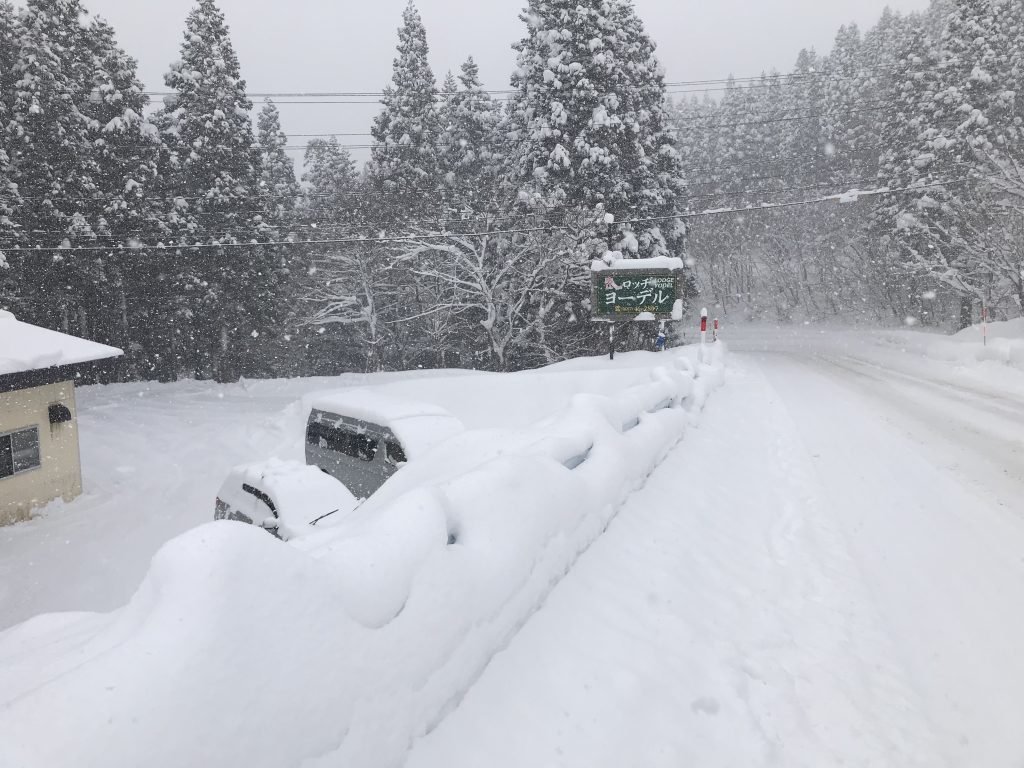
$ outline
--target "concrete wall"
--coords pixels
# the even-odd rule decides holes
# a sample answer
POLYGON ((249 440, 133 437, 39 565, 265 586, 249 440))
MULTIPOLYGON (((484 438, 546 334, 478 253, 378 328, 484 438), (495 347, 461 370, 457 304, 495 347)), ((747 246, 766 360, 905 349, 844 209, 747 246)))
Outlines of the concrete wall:
POLYGON ((82 492, 81 471, 74 386, 73 382, 68 381, 31 388, 0 393, 0 435, 36 425, 39 432, 41 467, 17 475, 0 479, 0 525, 27 519, 33 509, 57 498, 71 500, 82 492), (71 422, 54 425, 49 424, 48 406, 60 402, 72 412, 71 422))

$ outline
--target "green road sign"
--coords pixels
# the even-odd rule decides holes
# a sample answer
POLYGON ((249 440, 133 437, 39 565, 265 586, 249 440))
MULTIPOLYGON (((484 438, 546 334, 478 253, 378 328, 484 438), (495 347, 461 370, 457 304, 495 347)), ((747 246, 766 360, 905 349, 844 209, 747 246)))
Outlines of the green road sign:
POLYGON ((677 299, 681 297, 681 272, 677 270, 661 269, 632 269, 620 268, 592 272, 593 289, 592 296, 594 318, 604 320, 629 320, 647 312, 657 320, 672 320, 673 307, 677 299))

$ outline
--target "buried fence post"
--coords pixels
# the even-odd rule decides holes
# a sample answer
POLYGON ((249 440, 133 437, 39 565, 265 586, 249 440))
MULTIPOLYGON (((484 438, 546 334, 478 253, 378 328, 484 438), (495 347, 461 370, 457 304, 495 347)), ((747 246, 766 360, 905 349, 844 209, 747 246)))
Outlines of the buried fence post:
POLYGON ((983 346, 987 346, 987 330, 988 308, 983 305, 981 309, 982 332, 983 336, 983 346))
POLYGON ((615 347, 616 343, 615 332, 615 323, 609 323, 609 359, 614 362, 615 356, 615 347))

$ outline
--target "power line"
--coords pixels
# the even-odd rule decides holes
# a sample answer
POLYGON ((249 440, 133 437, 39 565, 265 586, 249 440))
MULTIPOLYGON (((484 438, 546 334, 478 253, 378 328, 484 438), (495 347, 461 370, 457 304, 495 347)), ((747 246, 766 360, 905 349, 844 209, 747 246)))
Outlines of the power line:
MULTIPOLYGON (((752 120, 724 123, 716 123, 700 126, 707 129, 716 129, 762 125, 809 120, 830 117, 849 116, 884 111, 888 106, 892 106, 892 102, 864 102, 880 104, 880 106, 844 112, 838 111, 812 113, 759 120, 752 120)), ((379 144, 338 144, 339 148, 350 149, 370 149, 380 146, 385 146, 389 149, 410 150, 419 151, 422 147, 413 145, 384 145, 379 144)), ((703 123, 712 117, 698 117, 683 119, 670 119, 669 123, 703 123)), ((281 149, 292 151, 304 151, 307 146, 297 145, 287 145, 281 149)), ((306 136, 322 137, 326 138, 343 134, 315 134, 306 136)), ((522 139, 511 143, 514 145, 530 143, 533 139, 522 139)), ((675 133, 681 133, 686 129, 670 127, 666 129, 675 133)))
POLYGON ((815 205, 830 202, 853 202, 863 197, 873 197, 888 194, 900 194, 920 191, 926 189, 953 185, 969 181, 970 177, 961 178, 901 188, 882 188, 871 190, 851 190, 814 199, 777 203, 754 205, 744 207, 713 209, 695 213, 639 218, 624 223, 639 224, 673 220, 742 213, 742 214, 807 205, 815 205))
MULTIPOLYGON (((704 115, 685 117, 670 116, 668 122, 673 125, 700 124, 703 129, 714 129, 758 125, 805 120, 833 116, 846 116, 877 111, 896 102, 876 99, 868 101, 853 101, 842 104, 832 105, 828 111, 787 116, 780 116, 759 120, 747 120, 735 122, 721 122, 708 125, 707 121, 715 119, 715 115, 704 115), (842 108, 860 108, 864 108, 843 112, 842 108)), ((284 134, 288 138, 333 138, 341 136, 356 137, 369 137, 374 134, 367 132, 325 132, 321 133, 284 134)), ((353 143, 351 144, 338 144, 339 148, 350 149, 368 149, 380 145, 371 143, 353 143)), ((289 151, 305 151, 308 145, 287 145, 282 148, 289 151)), ((135 145, 148 146, 147 142, 120 142, 121 146, 135 145)), ((792 76, 806 77, 820 76, 813 73, 792 76)), ((668 128, 677 132, 683 132, 682 128, 668 128)), ((300 102, 312 104, 337 102, 300 102)), ((696 83, 725 81, 690 81, 696 83)), ((392 148, 402 148, 401 145, 392 145, 392 148)), ((410 145, 409 149, 419 149, 410 145)))
MULTIPOLYGON (((899 74, 901 70, 881 65, 877 66, 864 66, 842 73, 830 70, 827 66, 819 71, 795 72, 770 71, 750 76, 730 76, 719 78, 692 80, 666 81, 661 84, 667 89, 701 86, 759 85, 763 81, 812 80, 849 80, 858 79, 867 73, 899 74)), ((250 92, 245 94, 246 99, 279 98, 377 98, 387 95, 383 90, 354 90, 312 91, 293 89, 295 90, 250 92)), ((517 88, 489 89, 482 88, 471 91, 460 90, 451 95, 481 94, 494 96, 513 95, 522 92, 517 88)), ((143 90, 135 92, 151 98, 179 97, 180 91, 143 90)), ((63 89, 56 92, 89 95, 93 91, 82 89, 63 89)), ((442 91, 438 91, 439 98, 447 95, 442 91)), ((17 93, 26 93, 26 89, 20 89, 17 93)))
MULTIPOLYGON (((895 106, 895 102, 876 100, 842 105, 866 108, 844 111, 840 110, 810 113, 776 117, 760 120, 750 120, 705 124, 714 116, 707 116, 684 118, 669 118, 669 124, 700 124, 700 128, 715 129, 755 126, 842 116, 846 117, 855 115, 879 112, 890 106, 895 106)), ((377 143, 349 144, 337 143, 338 149, 370 149, 385 145, 388 149, 418 151, 422 148, 416 145, 384 144, 377 143)), ((369 133, 337 133, 295 134, 295 138, 330 138, 340 136, 373 136, 369 133)), ((308 145, 285 145, 282 149, 289 151, 304 151, 308 149, 308 145)), ((141 142, 123 142, 120 146, 148 146, 141 142)), ((533 139, 521 139, 511 142, 513 146, 532 142, 533 139)), ((676 133, 681 133, 686 129, 667 126, 666 130, 676 133)))
MULTIPOLYGON (((786 161, 813 160, 815 156, 799 156, 751 162, 708 165, 679 168, 683 175, 693 175, 708 174, 754 168, 777 168, 786 161)), ((41 201, 52 200, 101 203, 121 200, 121 198, 78 196, 61 196, 57 198, 50 195, 43 196, 23 196, 16 199, 22 201, 41 201)), ((127 198, 127 202, 136 202, 140 201, 172 203, 179 200, 189 202, 210 200, 208 195, 189 196, 185 195, 149 195, 145 196, 127 198)), ((303 192, 300 197, 333 199, 338 198, 369 197, 381 194, 372 190, 332 193, 303 192)), ((753 181, 788 177, 794 174, 779 174, 770 176, 734 178, 728 180, 734 182, 753 181)), ((274 192, 261 192, 251 196, 257 198, 274 198, 274 192)), ((225 215, 235 213, 267 213, 268 211, 249 211, 225 211, 225 215)), ((863 148, 867 151, 882 151, 881 145, 863 148)), ((699 183, 710 184, 717 182, 708 180, 699 183)), ((834 161, 829 163, 829 167, 834 167, 834 161)), ((9 198, 13 203, 16 198, 9 198)), ((218 212, 204 212, 213 214, 218 212)))
MULTIPOLYGON (((440 218, 421 221, 418 226, 432 225, 439 229, 447 230, 449 224, 470 224, 483 221, 493 224, 502 221, 515 221, 524 218, 543 218, 548 216, 561 215, 556 212, 538 212, 534 211, 515 215, 502 215, 481 213, 465 217, 440 218)), ((346 233, 359 234, 370 227, 349 224, 293 222, 288 224, 259 224, 258 229, 287 230, 291 232, 302 231, 342 231, 346 233)), ((804 185, 777 188, 766 191, 778 194, 815 189, 836 184, 851 185, 876 182, 878 178, 860 178, 856 179, 833 180, 804 185)), ((689 195, 686 201, 720 198, 742 197, 753 194, 753 190, 738 190, 734 191, 718 191, 689 195)), ((223 229, 206 227, 189 231, 190 235, 211 238, 232 237, 231 233, 223 229)), ((63 237, 64 233, 41 230, 31 230, 29 234, 63 237)), ((771 180, 784 177, 763 176, 738 179, 734 181, 748 181, 771 180)), ((141 229, 120 230, 119 235, 141 234, 148 231, 141 229)), ((250 213, 259 214, 263 211, 228 212, 228 214, 250 213)), ((199 215, 218 215, 218 212, 199 213, 199 215)), ((9 244, 0 248, 15 248, 17 244, 9 244)), ((707 186, 711 182, 702 182, 699 186, 707 186)))
MULTIPOLYGON (((526 234, 569 230, 570 226, 563 224, 478 232, 458 232, 376 237, 354 237, 318 240, 304 240, 290 239, 282 241, 262 242, 254 241, 248 242, 140 245, 124 246, 15 247, 7 249, 14 252, 51 253, 110 253, 114 251, 168 251, 271 247, 285 247, 301 245, 367 245, 404 242, 416 242, 457 237, 468 238, 486 238, 499 235, 526 234)), ((746 214, 770 210, 835 202, 855 201, 860 198, 921 191, 925 189, 951 185, 970 181, 969 177, 901 188, 882 188, 871 190, 851 190, 813 199, 776 203, 765 203, 743 207, 710 209, 702 211, 622 220, 616 223, 630 225, 741 213, 746 214)))
MULTIPOLYGON (((696 80, 667 81, 662 84, 667 89, 683 87, 753 83, 758 84, 763 80, 776 80, 831 79, 840 80, 857 79, 859 75, 868 72, 882 72, 892 74, 899 71, 883 66, 857 68, 856 74, 841 74, 825 69, 818 71, 781 73, 777 72, 762 73, 758 75, 741 77, 731 76, 723 78, 696 80)), ((293 90, 273 92, 254 92, 246 94, 249 99, 270 98, 373 98, 386 96, 385 91, 311 91, 293 90)), ((455 95, 462 95, 478 93, 489 95, 514 95, 520 93, 519 89, 507 88, 505 89, 479 89, 472 91, 457 91, 455 95)), ((154 98, 160 98, 180 95, 175 91, 142 91, 143 95, 154 98)), ((437 96, 442 97, 447 95, 439 91, 437 96)))

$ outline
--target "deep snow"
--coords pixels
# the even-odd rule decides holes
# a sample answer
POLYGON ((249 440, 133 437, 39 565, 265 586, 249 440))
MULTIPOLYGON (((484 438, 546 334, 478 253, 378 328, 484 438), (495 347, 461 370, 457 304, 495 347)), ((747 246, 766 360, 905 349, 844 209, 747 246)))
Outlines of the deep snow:
MULTIPOLYGON (((171 541, 159 550, 140 588, 126 606, 111 613, 42 616, 0 634, 0 764, 15 766, 197 765, 203 762, 268 767, 295 764, 397 765, 414 737, 429 731, 462 696, 493 656, 512 636, 681 437, 722 377, 722 346, 708 351, 709 365, 692 363, 693 350, 631 356, 639 381, 610 397, 578 392, 588 374, 561 367, 577 393, 552 416, 528 428, 499 433, 501 450, 444 453, 447 443, 401 470, 381 491, 398 483, 400 491, 375 495, 338 525, 285 545, 252 526, 227 522, 206 524, 171 541), (65 725, 44 735, 39 729, 54 719, 65 725)), ((545 374, 516 377, 521 390, 526 380, 545 374)))
MULTIPOLYGON (((986 348, 974 328, 955 338, 904 330, 867 332, 809 326, 723 329, 733 350, 729 384, 712 398, 703 420, 630 499, 565 574, 555 564, 577 556, 563 541, 529 564, 525 590, 482 623, 456 627, 438 618, 495 604, 497 581, 479 579, 426 596, 407 587, 457 518, 437 514, 438 497, 424 496, 403 507, 383 493, 373 528, 395 547, 360 547, 352 538, 296 546, 286 562, 267 535, 224 541, 196 530, 182 541, 195 578, 191 584, 160 577, 181 567, 158 558, 150 583, 164 594, 141 593, 111 628, 106 616, 50 615, 0 637, 8 697, 77 657, 96 659, 157 648, 180 627, 242 627, 231 639, 198 630, 173 658, 227 658, 225 670, 193 684, 191 661, 161 677, 132 677, 114 662, 92 664, 76 678, 104 695, 82 700, 45 692, 11 718, 0 708, 0 744, 14 723, 44 723, 90 707, 115 718, 109 731, 97 721, 90 733, 131 733, 160 744, 161 698, 186 696, 198 706, 181 728, 206 734, 197 746, 227 766, 254 740, 262 760, 293 765, 368 766, 401 762, 406 734, 419 734, 403 762, 417 768, 437 766, 925 766, 1017 768, 1024 763, 1024 656, 1024 379, 1015 357, 1022 335, 1012 324, 995 327, 986 348), (303 584, 300 598, 279 606, 277 626, 246 625, 261 614, 252 601, 222 600, 194 613, 194 595, 244 576, 247 591, 278 593, 281 581, 267 577, 267 562, 284 581, 303 584), (297 702, 305 716, 254 735, 242 702, 297 702), (346 704, 344 692, 311 699, 328 678, 360 680, 374 694, 346 704), (410 656, 437 659, 449 659, 402 690, 410 656), (411 566, 372 575, 373 590, 345 590, 344 583, 365 581, 380 557, 411 566), (347 713, 359 712, 338 744, 325 750, 320 739, 347 713), (216 710, 219 728, 206 731, 201 713, 216 710), (348 619, 309 606, 343 605, 348 619), (339 569, 327 579, 306 557, 339 569), (134 710, 114 705, 141 697, 147 704, 134 710), (457 646, 443 646, 453 630, 463 638, 457 646), (41 655, 37 641, 58 637, 41 655), (156 599, 175 610, 151 611, 156 599)), ((48 599, 62 608, 108 609, 123 604, 146 570, 117 538, 132 526, 143 551, 207 519, 221 466, 274 453, 292 459, 301 448, 301 409, 290 404, 306 393, 338 383, 421 397, 451 410, 471 428, 522 436, 525 425, 564 412, 576 390, 612 392, 650 380, 649 355, 622 356, 614 368, 596 357, 515 378, 478 374, 348 378, 334 382, 260 382, 230 387, 189 384, 144 388, 89 388, 82 393, 87 427, 111 442, 92 456, 93 497, 0 533, 0 563, 43 564, 0 579, 0 618, 12 604, 28 614, 48 599), (132 442, 130 465, 114 444, 139 421, 156 425, 163 444, 132 442), (167 454, 192 443, 197 456, 181 477, 163 477, 167 454), (165 515, 174 496, 196 499, 195 521, 165 515), (136 466, 136 481, 112 485, 118 466, 136 466), (96 570, 90 552, 108 557, 109 571, 96 570), (79 586, 60 573, 62 555, 79 586)), ((557 489, 561 470, 525 457, 512 476, 487 476, 444 499, 487 497, 489 539, 470 542, 480 559, 469 568, 521 568, 507 544, 549 537, 546 518, 530 514, 500 532, 493 524, 511 518, 494 486, 516 487, 520 475, 557 489)), ((562 462, 579 449, 580 436, 570 417, 565 439, 517 442, 562 462)), ((536 494, 528 507, 574 506, 584 492, 536 494)), ((621 460, 594 464, 597 485, 625 469, 621 460)), ((187 763, 174 745, 162 759, 187 763)))
POLYGON ((251 381, 228 385, 189 381, 167 384, 149 383, 83 387, 77 391, 85 494, 71 504, 51 503, 36 520, 0 529, 0 630, 39 614, 57 611, 109 611, 127 602, 141 581, 154 554, 166 541, 212 519, 216 492, 234 465, 273 458, 302 461, 306 413, 299 404, 305 396, 328 389, 373 386, 382 393, 432 402, 454 413, 470 428, 520 428, 563 409, 577 391, 608 394, 649 378, 649 356, 620 355, 611 371, 601 360, 575 361, 536 372, 506 376, 462 371, 427 371, 398 374, 352 374, 333 378, 251 381))
MULTIPOLYGON (((945 373, 959 384, 914 379, 879 362, 892 354, 891 334, 741 328, 731 346, 758 351, 732 355, 728 386, 711 401, 701 426, 680 445, 489 668, 455 711, 413 748, 408 767, 539 766, 922 766, 1016 768, 1024 763, 1024 615, 1024 377, 1006 376, 998 393, 972 391, 989 367, 976 362, 945 373)), ((902 369, 932 370, 924 354, 897 352, 902 369)))

